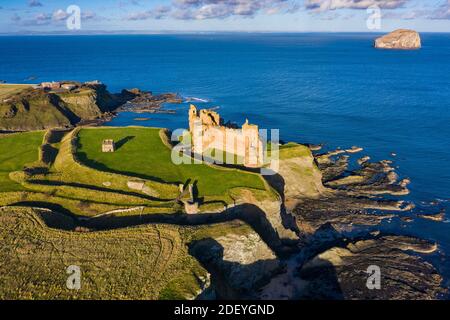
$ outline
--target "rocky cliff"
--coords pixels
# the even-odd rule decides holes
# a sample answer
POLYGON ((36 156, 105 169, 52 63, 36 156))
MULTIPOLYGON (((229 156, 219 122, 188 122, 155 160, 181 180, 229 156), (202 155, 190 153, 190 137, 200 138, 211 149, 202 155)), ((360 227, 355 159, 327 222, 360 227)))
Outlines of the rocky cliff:
POLYGON ((262 240, 258 234, 252 231, 246 235, 235 235, 231 234, 214 239, 212 238, 204 239, 191 244, 190 249, 190 253, 195 256, 212 275, 212 282, 215 286, 217 298, 222 299, 231 299, 248 298, 253 297, 255 288, 257 288, 268 281, 272 276, 280 272, 283 268, 282 264, 276 256, 271 250, 262 240))
POLYGON ((406 50, 417 49, 421 48, 421 39, 419 33, 413 30, 399 29, 388 34, 375 40, 375 48, 384 49, 402 49, 406 50))

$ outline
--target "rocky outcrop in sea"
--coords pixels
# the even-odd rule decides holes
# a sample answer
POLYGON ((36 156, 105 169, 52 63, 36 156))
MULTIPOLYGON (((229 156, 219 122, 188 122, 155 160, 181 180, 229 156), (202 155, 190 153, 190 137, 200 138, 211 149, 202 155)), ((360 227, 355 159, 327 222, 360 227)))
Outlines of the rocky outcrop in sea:
POLYGON ((399 29, 379 38, 375 40, 375 48, 382 49, 399 49, 408 50, 417 49, 421 48, 421 39, 419 33, 413 30, 399 29))

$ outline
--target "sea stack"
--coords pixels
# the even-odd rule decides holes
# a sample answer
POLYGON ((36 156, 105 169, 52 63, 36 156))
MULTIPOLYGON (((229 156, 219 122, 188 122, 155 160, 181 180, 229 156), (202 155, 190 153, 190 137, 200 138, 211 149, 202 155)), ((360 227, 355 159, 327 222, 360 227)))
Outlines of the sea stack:
POLYGON ((421 39, 419 33, 413 30, 399 29, 388 34, 375 40, 375 48, 384 49, 395 49, 412 50, 421 48, 421 39))

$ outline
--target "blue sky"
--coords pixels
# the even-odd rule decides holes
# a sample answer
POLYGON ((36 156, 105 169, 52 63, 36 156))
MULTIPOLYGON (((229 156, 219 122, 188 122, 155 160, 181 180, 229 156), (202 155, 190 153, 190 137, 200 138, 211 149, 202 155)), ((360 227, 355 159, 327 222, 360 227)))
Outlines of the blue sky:
POLYGON ((66 21, 69 15, 66 11, 69 5, 77 5, 81 10, 81 32, 102 31, 124 32, 129 31, 145 32, 174 31, 285 31, 297 32, 318 31, 336 32, 343 31, 390 31, 397 28, 412 28, 419 31, 450 32, 450 0, 95 0, 0 0, 0 33, 41 32, 67 32, 66 21), (367 21, 375 11, 367 12, 367 8, 379 8, 381 13, 381 29, 368 29, 367 21))

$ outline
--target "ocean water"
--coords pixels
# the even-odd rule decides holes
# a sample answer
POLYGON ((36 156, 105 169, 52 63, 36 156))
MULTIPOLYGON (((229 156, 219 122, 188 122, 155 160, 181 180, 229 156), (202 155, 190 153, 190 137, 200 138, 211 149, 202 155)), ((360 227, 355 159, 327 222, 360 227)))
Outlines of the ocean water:
MULTIPOLYGON (((423 34, 423 49, 415 51, 385 51, 372 49, 372 44, 375 34, 348 34, 241 34, 90 36, 0 37, 0 80, 17 83, 25 83, 67 79, 83 81, 97 79, 107 84, 111 91, 117 92, 124 88, 137 87, 157 93, 176 92, 183 96, 207 99, 208 103, 199 103, 200 107, 218 106, 223 118, 242 124, 246 118, 264 128, 279 128, 282 140, 325 144, 325 148, 360 146, 365 149, 361 155, 369 155, 374 160, 389 159, 394 161, 400 176, 411 178, 411 194, 404 199, 414 202, 422 213, 446 210, 450 218, 450 34, 423 34)), ((446 257, 450 252, 450 223, 416 219, 408 225, 400 221, 394 221, 385 227, 398 233, 415 235, 439 242, 443 260, 434 260, 436 266, 450 278, 450 264, 446 257)), ((177 115, 150 114, 148 122, 135 122, 136 114, 124 113, 107 125, 143 125, 173 128, 187 127, 187 104, 167 107, 179 110, 177 115)))

